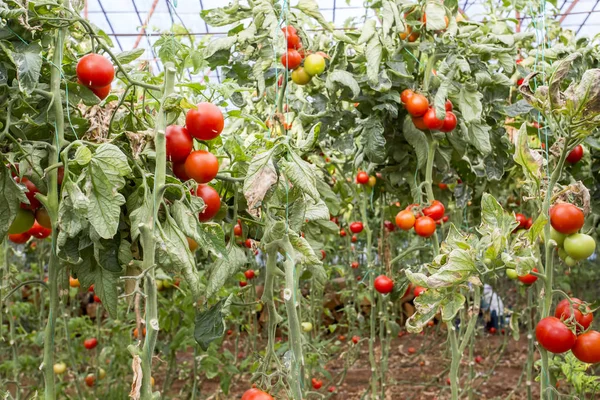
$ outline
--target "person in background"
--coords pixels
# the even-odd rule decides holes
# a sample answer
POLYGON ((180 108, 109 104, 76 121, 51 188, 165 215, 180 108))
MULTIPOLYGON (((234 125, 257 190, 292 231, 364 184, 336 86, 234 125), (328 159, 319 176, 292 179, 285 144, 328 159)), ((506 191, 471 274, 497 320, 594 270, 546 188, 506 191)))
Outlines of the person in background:
POLYGON ((493 328, 497 331, 504 323, 504 305, 502 300, 489 284, 485 284, 484 287, 481 303, 481 308, 486 315, 485 322, 486 320, 486 330, 493 328))

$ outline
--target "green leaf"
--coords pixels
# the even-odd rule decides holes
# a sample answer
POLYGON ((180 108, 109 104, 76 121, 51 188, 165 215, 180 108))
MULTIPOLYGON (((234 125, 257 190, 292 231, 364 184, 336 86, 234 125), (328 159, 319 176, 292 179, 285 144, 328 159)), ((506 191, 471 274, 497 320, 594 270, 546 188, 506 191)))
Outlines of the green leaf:
POLYGON ((232 299, 232 295, 230 295, 226 298, 221 300, 213 306, 206 310, 196 312, 195 320, 194 337, 196 341, 204 351, 207 351, 211 342, 222 337, 225 331, 225 319, 229 314, 229 309, 232 299))
POLYGON ((356 80, 352 74, 346 71, 338 70, 329 73, 327 77, 326 86, 329 91, 335 92, 337 85, 341 85, 349 88, 352 92, 352 98, 357 98, 360 94, 360 88, 356 80))
POLYGON ((475 122, 481 120, 482 110, 482 105, 481 100, 483 96, 477 89, 477 85, 473 84, 465 84, 461 89, 459 95, 459 108, 466 123, 475 122))
POLYGON ((258 216, 258 210, 266 194, 277 181, 278 177, 271 159, 275 149, 275 148, 255 155, 249 165, 243 187, 243 192, 247 202, 248 211, 254 216, 258 216))
POLYGON ((217 8, 206 10, 201 10, 200 15, 209 26, 217 27, 229 25, 243 20, 252 16, 251 9, 239 5, 239 0, 234 0, 229 6, 221 8, 217 8))
POLYGON ((456 293, 452 293, 441 302, 442 310, 442 320, 446 322, 453 322, 458 312, 463 308, 467 298, 460 293, 454 292, 456 293))
POLYGON ((245 252, 238 246, 233 245, 229 247, 227 259, 220 259, 213 268, 207 283, 205 296, 208 298, 212 298, 225 284, 227 280, 240 270, 247 262, 247 258, 245 252))
POLYGON ((492 151, 492 147, 490 143, 489 131, 492 129, 487 125, 475 122, 470 124, 468 129, 469 137, 469 142, 475 146, 475 148, 483 154, 487 154, 492 151))
POLYGON ((376 85, 379 81, 379 72, 382 56, 382 46, 378 36, 374 35, 368 42, 366 46, 365 53, 365 57, 367 61, 367 76, 370 83, 376 85))
POLYGON ((324 201, 320 199, 317 203, 311 198, 306 199, 305 219, 309 221, 322 220, 329 220, 330 216, 330 212, 327 206, 324 201))
POLYGON ((17 70, 17 77, 20 90, 30 95, 35 87, 36 87, 40 77, 40 73, 42 65, 42 48, 36 41, 29 44, 30 45, 17 47, 16 51, 13 53, 13 57, 17 70))
POLYGON ((535 183, 538 188, 540 184, 540 179, 545 176, 543 165, 543 159, 540 154, 530 150, 527 142, 528 140, 526 127, 526 123, 524 122, 519 130, 515 139, 515 153, 513 156, 514 161, 521 166, 526 177, 531 181, 535 183))
POLYGON ((120 63, 123 64, 127 64, 133 61, 134 61, 140 57, 144 54, 145 50, 144 48, 138 48, 132 50, 124 51, 120 53, 115 56, 120 63))
POLYGON ((290 234, 289 238, 292 245, 295 250, 296 262, 308 266, 314 279, 314 288, 318 291, 322 291, 327 280, 327 274, 320 259, 309 244, 307 240, 296 234, 290 234))
POLYGON ((317 2, 313 0, 299 0, 298 4, 294 7, 301 11, 305 14, 317 20, 322 27, 331 32, 333 29, 332 25, 327 21, 325 19, 319 10, 319 7, 317 2))
POLYGON ((360 137, 360 142, 368 159, 373 163, 384 163, 386 154, 385 149, 386 140, 383 135, 384 133, 384 128, 379 118, 372 117, 366 120, 361 124, 362 130, 360 137))
POLYGON ((506 115, 512 118, 529 113, 533 108, 526 100, 522 99, 506 107, 505 107, 504 111, 506 115))
POLYGON ((305 193, 316 201, 320 198, 319 193, 316 187, 315 170, 313 165, 305 161, 293 151, 289 151, 290 162, 286 160, 281 162, 282 168, 282 172, 293 185, 301 189, 305 193))
POLYGON ((417 129, 414 125, 410 116, 406 116, 403 125, 403 133, 405 138, 410 145, 414 148, 417 159, 417 163, 419 168, 423 167, 426 163, 427 159, 427 155, 429 151, 429 144, 425 133, 417 129))
POLYGON ((527 232, 527 238, 528 236, 529 240, 531 243, 535 243, 535 242, 540 235, 548 221, 548 219, 545 215, 541 214, 540 214, 527 232))
POLYGON ((237 36, 229 36, 225 37, 221 37, 211 41, 204 50, 204 55, 206 59, 214 55, 217 51, 225 50, 229 51, 234 44, 235 44, 237 40, 237 36))
POLYGON ((446 16, 444 6, 436 1, 427 1, 425 8, 425 12, 427 16, 426 25, 426 29, 431 31, 442 30, 446 29, 446 22, 444 17, 446 16))
POLYGON ((376 34, 376 23, 374 19, 370 19, 365 22, 365 23, 361 30, 361 34, 357 42, 358 46, 366 43, 376 34))
POLYGON ((162 62, 178 62, 178 55, 181 50, 183 50, 183 46, 175 36, 166 34, 159 38, 159 39, 154 45, 155 48, 158 48, 158 55, 162 62))
MULTIPOLYGON (((149 191, 141 190, 140 201, 136 208, 132 208, 128 202, 129 215, 131 226, 130 225, 131 236, 134 241, 138 238, 140 234, 140 230, 139 226, 144 223, 146 223, 152 219, 153 215, 153 209, 152 205, 149 191)), ((141 185, 140 187, 142 190, 143 188, 141 185)))
POLYGON ((77 185, 69 179, 62 184, 62 200, 59 205, 59 215, 58 219, 61 232, 66 234, 68 237, 73 238, 80 232, 89 225, 87 218, 87 212, 89 205, 89 200, 77 185))
POLYGON ((407 332, 416 333, 420 332, 428 321, 434 318, 439 310, 439 307, 442 300, 441 294, 436 290, 427 290, 414 299, 414 303, 416 311, 406 322, 407 332))
POLYGON ((317 189, 321 197, 324 201, 332 215, 338 215, 340 211, 341 207, 341 201, 339 197, 334 193, 330 186, 320 179, 317 178, 316 181, 317 185, 317 189))
POLYGON ((75 82, 67 82, 67 87, 69 98, 69 104, 77 105, 81 101, 84 105, 91 106, 98 104, 100 100, 90 89, 83 85, 79 84, 75 82))
POLYGON ((9 169, 5 167, 0 168, 0 238, 5 239, 9 228, 15 218, 20 207, 21 202, 27 203, 27 197, 25 196, 24 189, 18 184, 14 180, 9 169))

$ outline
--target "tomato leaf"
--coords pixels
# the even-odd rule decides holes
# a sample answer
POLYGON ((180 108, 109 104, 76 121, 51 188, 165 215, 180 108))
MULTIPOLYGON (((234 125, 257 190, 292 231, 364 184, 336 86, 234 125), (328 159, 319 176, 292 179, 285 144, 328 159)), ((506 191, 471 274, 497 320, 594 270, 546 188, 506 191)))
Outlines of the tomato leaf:
POLYGON ((25 195, 24 188, 15 182, 9 169, 5 167, 0 169, 0 191, 1 195, 0 200, 0 237, 5 239, 9 228, 15 218, 20 207, 21 202, 27 203, 27 198, 25 195))
POLYGON ((357 42, 358 46, 366 43, 375 35, 376 35, 376 23, 374 19, 370 19, 365 22, 365 23, 361 30, 361 34, 357 42))
POLYGON ((540 184, 540 179, 545 176, 545 170, 542 156, 538 153, 530 150, 527 141, 526 123, 523 123, 516 135, 515 142, 515 153, 513 156, 514 161, 521 166, 526 177, 531 181, 539 188, 540 184))
POLYGON ((124 51, 116 55, 116 57, 120 62, 122 64, 127 64, 133 61, 134 61, 140 57, 144 54, 145 50, 144 48, 138 48, 132 50, 124 51))
POLYGON ((365 49, 365 56, 367 63, 367 76, 371 84, 377 84, 379 80, 379 72, 382 56, 382 46, 378 36, 374 35, 368 42, 365 49))
POLYGON ((26 94, 31 94, 36 87, 39 80, 42 64, 42 47, 37 42, 33 42, 27 45, 18 46, 13 53, 13 57, 17 71, 17 77, 19 84, 19 89, 26 94))
POLYGON ((426 29, 431 31, 442 30, 446 29, 445 10, 443 5, 437 1, 427 1, 425 8, 425 12, 427 16, 426 23, 426 29))
POLYGON ((329 31, 333 30, 332 24, 325 20, 325 19, 319 10, 319 7, 317 2, 313 0, 299 0, 297 5, 294 7, 301 11, 305 14, 313 18, 318 21, 321 26, 325 29, 329 31))
POLYGON ((226 26, 245 19, 251 17, 252 13, 252 9, 239 5, 239 0, 234 0, 229 6, 225 7, 206 10, 202 10, 200 14, 203 20, 209 25, 215 27, 226 26))
POLYGON ((490 126, 476 122, 475 122, 468 125, 469 142, 475 146, 475 148, 483 154, 487 154, 491 152, 492 148, 490 142, 490 135, 489 133, 491 129, 490 126))
POLYGON ((204 351, 206 351, 211 342, 222 337, 225 331, 225 319, 229 314, 229 309, 232 299, 232 294, 221 300, 211 307, 203 311, 197 311, 195 317, 195 322, 194 337, 196 341, 204 351))
POLYGON ((452 322, 459 311, 463 308, 466 301, 465 296, 458 292, 451 292, 448 296, 443 299, 441 303, 442 311, 441 315, 443 321, 448 322, 452 322))
POLYGON ((228 249, 227 259, 223 258, 217 261, 217 262, 212 269, 207 283, 205 296, 209 298, 213 297, 221 288, 223 288, 227 280, 233 276, 246 264, 247 260, 245 252, 238 246, 231 244, 228 249))
POLYGON ((417 129, 414 125, 409 115, 404 119, 403 128, 403 133, 405 138, 410 145, 414 148, 417 159, 417 164, 419 168, 423 167, 426 163, 427 159, 427 154, 429 150, 429 144, 425 133, 417 129))
POLYGON ((243 192, 247 202, 247 208, 249 213, 255 216, 260 215, 260 206, 266 194, 277 181, 278 177, 271 159, 275 149, 275 148, 255 155, 249 165, 243 187, 243 192))
POLYGON ((316 183, 314 165, 302 160, 295 152, 291 151, 289 153, 290 161, 285 160, 281 162, 283 173, 290 182, 316 201, 319 201, 319 193, 316 187, 316 183))
POLYGON ((309 244, 307 240, 296 234, 292 233, 289 236, 290 241, 295 251, 295 260, 296 262, 307 266, 313 276, 314 288, 318 291, 322 291, 327 281, 327 274, 319 257, 315 253, 313 249, 309 244))
POLYGON ((383 135, 384 133, 384 128, 379 118, 373 116, 361 121, 359 124, 361 131, 360 136, 360 143, 363 147, 364 152, 369 161, 376 163, 382 163, 385 161, 386 151, 385 147, 386 141, 383 135))
POLYGON ((505 107, 504 111, 506 115, 512 118, 529 113, 533 108, 526 100, 522 99, 506 107, 505 107))
POLYGON ((346 87, 350 89, 352 93, 352 97, 349 99, 354 99, 360 95, 360 88, 356 80, 352 74, 346 71, 336 70, 329 73, 327 77, 326 86, 331 92, 335 92, 339 85, 346 87))

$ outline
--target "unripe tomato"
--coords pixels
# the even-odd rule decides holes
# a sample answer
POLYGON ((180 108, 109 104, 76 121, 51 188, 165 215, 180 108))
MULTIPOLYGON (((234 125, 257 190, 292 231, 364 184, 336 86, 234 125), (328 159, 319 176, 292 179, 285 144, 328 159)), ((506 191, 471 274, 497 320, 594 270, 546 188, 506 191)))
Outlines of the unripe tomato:
MULTIPOLYGON (((526 274, 528 275, 518 276, 519 281, 528 286, 534 283, 538 278, 534 275, 530 274, 526 274)), ((535 268, 533 268, 532 270, 533 272, 537 272, 539 271, 535 268)))
POLYGON ((23 209, 18 209, 16 216, 14 220, 10 226, 8 230, 8 234, 19 234, 27 232, 31 228, 35 222, 35 218, 33 212, 23 209))
POLYGON ((44 239, 48 237, 52 232, 52 230, 44 227, 41 225, 36 221, 35 221, 33 226, 29 229, 28 233, 32 236, 38 239, 44 239))
POLYGON ((242 287, 242 288, 247 286, 248 282, 246 281, 239 281, 239 286, 242 287))
POLYGON ((322 387, 323 383, 322 381, 312 377, 311 382, 313 389, 318 390, 322 387))
POLYGON ((219 165, 217 157, 211 153, 205 150, 197 150, 192 152, 191 152, 185 161, 185 171, 188 176, 200 183, 208 183, 216 177, 219 169, 219 165))
POLYGON ((439 130, 443 127, 444 123, 444 119, 441 120, 437 118, 435 108, 429 108, 423 116, 423 121, 427 128, 431 130, 439 130))
POLYGON ((590 257, 594 253, 596 245, 594 238, 586 234, 576 233, 566 237, 564 241, 564 249, 568 256, 577 261, 586 259, 590 257))
POLYGON ((574 333, 559 319, 551 316, 552 317, 547 317, 539 321, 536 327, 536 338, 541 347, 552 353, 558 354, 563 353, 571 349, 575 345, 576 337, 574 333))
POLYGON ((183 182, 184 182, 190 179, 185 170, 185 162, 180 162, 182 163, 172 163, 172 169, 173 173, 177 178, 183 182))
POLYGON ((21 203, 20 206, 21 208, 35 211, 37 209, 42 205, 35 196, 39 191, 35 184, 25 177, 21 178, 16 177, 15 181, 25 186, 26 188, 25 194, 30 204, 21 203))
POLYGON ((420 286, 416 286, 413 291, 414 298, 419 296, 428 289, 425 288, 420 286))
POLYGON ((69 283, 70 287, 74 288, 78 288, 80 287, 80 283, 78 279, 77 278, 69 277, 69 283))
POLYGON ((313 327, 312 323, 310 322, 302 322, 301 325, 302 329, 304 332, 308 332, 312 331, 313 327))
POLYGON ((413 117, 415 116, 411 117, 411 118, 414 125, 417 129, 422 130, 424 131, 428 129, 428 128, 424 121, 423 117, 413 117))
POLYGON ((582 145, 578 145, 569 153, 566 159, 566 161, 570 163, 571 164, 575 164, 580 161, 583 157, 584 153, 583 147, 582 145))
POLYGON ((308 84, 311 80, 312 76, 307 73, 304 67, 298 67, 292 71, 291 75, 292 81, 298 85, 304 85, 308 84))
POLYGON ((359 336, 353 336, 351 339, 354 344, 357 344, 359 342, 360 338, 359 336))
POLYGON ((96 379, 95 375, 90 373, 91 374, 86 375, 85 379, 85 384, 89 387, 93 387, 95 384, 96 379))
POLYGON ((457 124, 457 120, 456 115, 452 112, 447 110, 446 114, 445 118, 444 118, 442 127, 439 129, 443 132, 450 132, 454 130, 456 128, 457 124))
POLYGON ((370 176, 368 180, 368 186, 372 188, 373 187, 376 185, 377 179, 375 176, 370 176))
POLYGON ((192 150, 193 148, 193 140, 187 129, 184 127, 176 125, 172 125, 167 127, 165 132, 166 146, 167 159, 175 163, 184 162, 192 150))
POLYGON ((99 368, 98 371, 98 379, 101 380, 105 378, 106 376, 106 372, 103 368, 99 368))
POLYGON ((572 204, 566 203, 559 203, 552 207, 550 211, 550 221, 553 228, 559 232, 565 234, 573 234, 580 230, 584 224, 584 214, 580 209, 572 204))
POLYGON ((405 105, 406 109, 407 109, 408 113, 415 117, 419 117, 425 115, 429 108, 429 103, 426 97, 421 94, 416 93, 411 97, 410 97, 405 105))
POLYGON ((408 210, 402 210, 396 215, 395 220, 397 226, 401 229, 407 231, 413 228, 415 224, 416 219, 412 211, 408 210))
POLYGON ((563 320, 567 320, 573 315, 575 320, 581 327, 577 325, 577 333, 586 330, 591 324, 593 320, 593 314, 590 312, 589 307, 584 307, 581 300, 577 298, 571 298, 569 299, 563 299, 556 307, 554 316, 559 319, 563 320), (585 315, 584 315, 581 310, 587 311, 585 315))
POLYGON ((280 60, 283 66, 289 70, 295 69, 299 67, 302 61, 302 57, 298 51, 294 49, 288 49, 287 52, 282 55, 280 60))
POLYGON ((221 204, 221 200, 218 193, 215 189, 210 186, 206 185, 198 185, 196 192, 196 196, 201 197, 205 204, 206 208, 199 215, 199 219, 201 222, 205 222, 213 218, 217 214, 220 209, 221 204))
POLYGON ((254 388, 247 390, 243 395, 241 399, 242 400, 274 400, 273 397, 259 389, 255 388, 254 388))
POLYGON ((241 236, 242 236, 243 231, 241 226, 238 224, 237 223, 234 227, 234 235, 238 237, 241 236))
POLYGON ((27 242, 31 236, 28 232, 23 232, 25 233, 13 234, 9 234, 8 237, 11 242, 18 244, 23 244, 27 242))
POLYGON ((91 53, 84 56, 79 60, 76 69, 77 78, 86 86, 92 88, 101 88, 110 85, 114 78, 114 68, 111 62, 106 58, 98 54, 91 53))
POLYGON ((53 366, 53 370, 55 374, 59 375, 63 374, 66 370, 67 367, 65 363, 63 362, 58 362, 60 363, 55 363, 53 366))
POLYGON ((600 362, 600 333, 596 331, 592 330, 578 336, 573 348, 571 349, 576 358, 583 362, 593 364, 600 362))
POLYGON ((567 237, 566 235, 559 232, 552 227, 550 229, 551 233, 550 238, 556 242, 559 247, 562 247, 564 243, 565 238, 567 237))
POLYGON ((357 183, 362 184, 367 184, 369 180, 369 176, 366 172, 362 171, 361 171, 357 173, 356 179, 357 183))
POLYGON ((304 68, 307 73, 312 76, 318 75, 324 72, 326 65, 324 57, 318 54, 312 54, 307 56, 304 62, 304 68))
POLYGON ((507 268, 505 272, 506 272, 507 277, 512 280, 513 280, 518 278, 518 275, 515 269, 509 268, 507 268))
POLYGON ((188 111, 186 115, 186 124, 187 132, 193 137, 200 140, 212 140, 220 135, 224 127, 224 117, 218 106, 208 102, 202 102, 197 105, 197 107, 188 111))
POLYGON ((98 342, 96 338, 89 338, 84 340, 84 347, 89 350, 93 349, 97 346, 98 342))
POLYGON ((448 111, 453 111, 453 103, 448 99, 445 104, 445 110, 448 111))
POLYGON ((410 89, 405 89, 401 94, 401 99, 402 103, 406 104, 410 98, 414 95, 414 92, 410 89))
POLYGON ((435 221, 430 217, 424 216, 416 219, 414 226, 415 231, 419 236, 427 238, 432 236, 435 233, 436 227, 435 221))
POLYGON ((359 262, 357 261, 353 261, 351 264, 351 268, 355 269, 359 268, 359 262))
POLYGON ((364 227, 362 222, 354 222, 350 224, 349 229, 350 227, 351 232, 355 233, 359 233, 363 231, 364 227))
POLYGON ((255 276, 255 274, 254 270, 250 269, 244 272, 244 274, 247 280, 250 280, 254 278, 255 276))
POLYGON ((52 229, 50 216, 45 208, 40 208, 36 210, 35 215, 35 219, 43 228, 52 229))
POLYGON ((341 237, 345 237, 347 234, 345 230, 343 229, 340 230, 340 235, 341 237))
POLYGON ((444 217, 445 209, 444 204, 437 200, 434 200, 430 206, 423 209, 423 213, 425 216, 429 216, 431 218, 436 221, 441 219, 444 217))
POLYGON ((385 294, 389 293, 393 290, 394 284, 392 280, 388 277, 384 275, 380 275, 375 279, 374 284, 374 288, 380 293, 385 294))

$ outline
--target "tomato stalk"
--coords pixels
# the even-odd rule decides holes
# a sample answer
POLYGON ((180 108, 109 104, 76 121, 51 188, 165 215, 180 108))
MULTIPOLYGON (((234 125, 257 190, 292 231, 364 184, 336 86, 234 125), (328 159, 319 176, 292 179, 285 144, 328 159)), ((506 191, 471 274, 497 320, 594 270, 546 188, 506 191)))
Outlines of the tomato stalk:
MULTIPOLYGON (((275 277, 278 273, 277 266, 277 258, 278 250, 276 246, 270 244, 266 246, 267 257, 264 289, 261 301, 266 304, 268 315, 267 347, 266 352, 262 366, 262 372, 265 373, 269 367, 271 358, 275 359, 280 366, 280 363, 275 351, 275 338, 277 326, 282 320, 281 316, 277 312, 274 299, 274 283, 275 277)), ((268 382, 263 380, 263 384, 268 382)))
POLYGON ((532 400, 532 390, 531 386, 533 381, 534 347, 534 331, 533 320, 534 314, 532 308, 532 290, 527 289, 527 311, 528 315, 527 326, 528 354, 526 366, 527 382, 526 380, 527 398, 528 400, 532 400))

